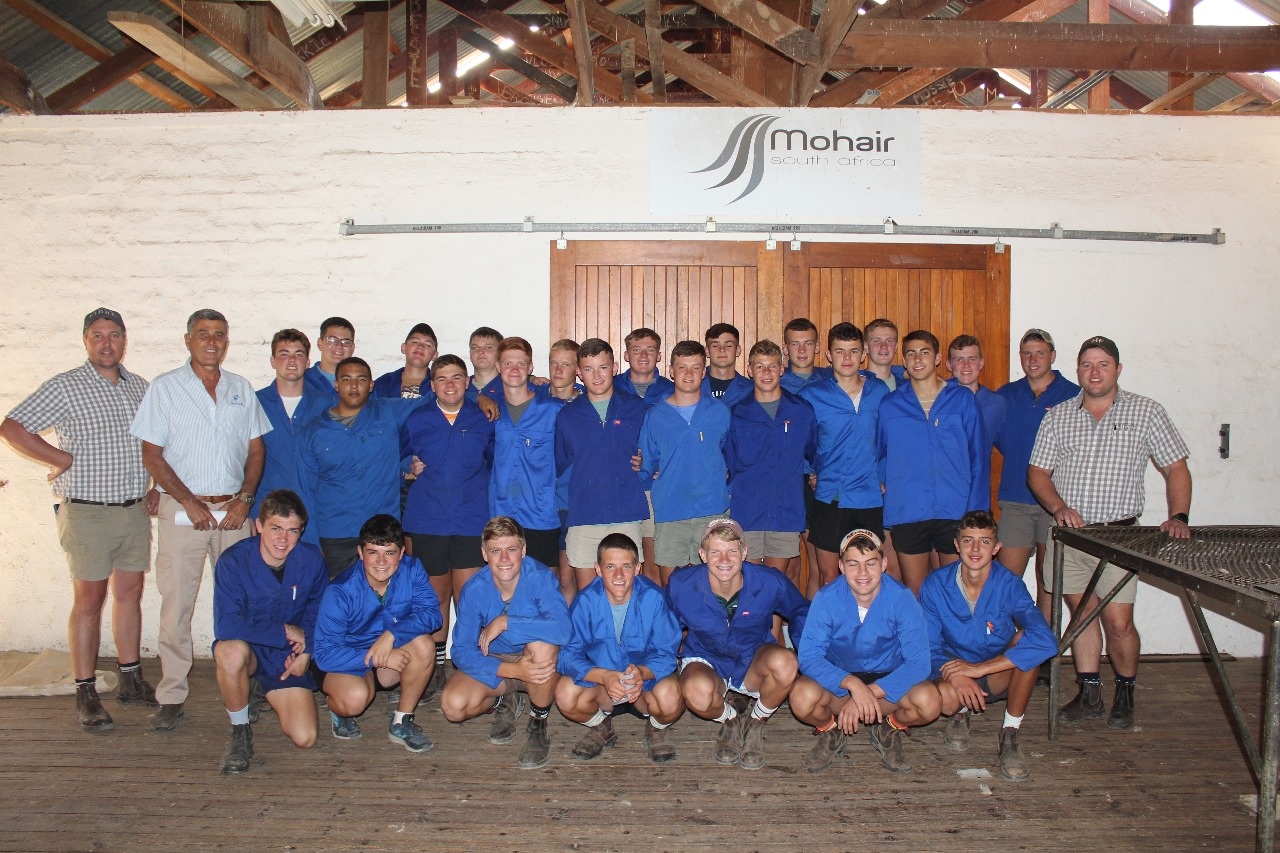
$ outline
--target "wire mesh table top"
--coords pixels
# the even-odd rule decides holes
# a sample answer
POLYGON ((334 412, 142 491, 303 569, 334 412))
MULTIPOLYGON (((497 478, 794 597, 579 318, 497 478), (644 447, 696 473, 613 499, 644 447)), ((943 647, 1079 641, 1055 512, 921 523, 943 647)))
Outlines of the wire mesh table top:
POLYGON ((1195 589, 1222 601, 1235 604, 1269 620, 1280 617, 1280 526, 1217 526, 1193 527, 1191 539, 1173 539, 1154 527, 1135 526, 1079 529, 1054 528, 1053 536, 1066 544, 1134 571, 1156 575, 1181 586, 1195 589))

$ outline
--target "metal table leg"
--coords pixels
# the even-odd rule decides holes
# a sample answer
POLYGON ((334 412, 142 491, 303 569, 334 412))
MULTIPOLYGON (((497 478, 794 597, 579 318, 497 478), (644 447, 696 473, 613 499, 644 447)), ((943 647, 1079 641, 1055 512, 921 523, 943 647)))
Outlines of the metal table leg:
MULTIPOLYGON (((1062 633, 1063 582, 1064 544, 1055 538, 1053 545, 1053 573, 1051 614, 1052 618, 1052 628, 1055 638, 1060 638, 1062 633)), ((1049 703, 1049 741, 1057 740, 1058 730, 1057 712, 1059 705, 1061 659, 1064 650, 1060 647, 1057 654, 1051 659, 1050 670, 1049 703)))
POLYGON ((1272 621, 1269 640, 1267 681, 1265 695, 1265 710, 1263 732, 1262 766, 1259 776, 1258 816, 1256 849, 1268 853, 1273 849, 1275 834, 1277 779, 1277 758, 1280 751, 1280 712, 1277 708, 1277 693, 1280 684, 1280 621, 1272 621))

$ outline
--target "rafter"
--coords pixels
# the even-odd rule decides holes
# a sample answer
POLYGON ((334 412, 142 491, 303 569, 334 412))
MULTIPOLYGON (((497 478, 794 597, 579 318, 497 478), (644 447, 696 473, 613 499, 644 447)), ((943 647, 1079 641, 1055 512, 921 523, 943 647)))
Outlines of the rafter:
POLYGON ((388 99, 389 49, 390 26, 388 10, 369 7, 365 11, 365 24, 363 32, 363 41, 362 106, 367 107, 386 108, 388 99))
MULTIPOLYGON (((592 45, 582 0, 567 0, 566 5, 569 13, 573 50, 575 55, 578 81, 574 104, 580 106, 591 106, 594 102, 594 93, 593 70, 595 66, 592 54, 592 45)), ((626 101, 629 95, 634 99, 634 85, 629 92, 624 82, 622 94, 622 100, 626 101)))
POLYGON ((662 19, 659 0, 644 0, 644 17, 643 21, 646 49, 645 54, 648 58, 650 69, 651 86, 655 102, 666 103, 666 74, 662 51, 662 19))
POLYGON ((805 106, 809 104, 822 77, 828 70, 838 50, 857 18, 863 0, 828 0, 815 31, 818 44, 818 58, 800 71, 797 84, 797 106, 805 106))
POLYGON ((50 94, 48 98, 49 108, 56 113, 68 113, 82 106, 155 62, 156 55, 147 48, 135 43, 126 48, 50 94))
POLYGON ((1209 113, 1232 113, 1259 100, 1260 96, 1257 92, 1247 91, 1215 106, 1206 111, 1209 113))
POLYGON ((757 0, 695 0, 698 4, 724 18, 778 52, 798 63, 807 64, 817 62, 820 54, 818 42, 815 34, 788 17, 757 0))
POLYGON ((540 87, 552 93, 567 103, 572 103, 575 98, 575 87, 564 83, 525 60, 513 51, 504 49, 472 30, 464 30, 459 33, 459 39, 477 49, 489 54, 496 62, 525 77, 540 87))
POLYGON ((32 83, 24 70, 0 57, 0 105, 7 107, 20 114, 48 114, 50 109, 43 96, 32 83))
MULTIPOLYGON (((1140 109, 1140 113, 1148 113, 1164 111, 1175 107, 1182 99, 1193 95, 1196 91, 1225 76, 1221 73, 1204 72, 1196 75, 1189 80, 1166 93, 1140 109)), ((1184 109, 1180 104, 1177 108, 1184 109)))

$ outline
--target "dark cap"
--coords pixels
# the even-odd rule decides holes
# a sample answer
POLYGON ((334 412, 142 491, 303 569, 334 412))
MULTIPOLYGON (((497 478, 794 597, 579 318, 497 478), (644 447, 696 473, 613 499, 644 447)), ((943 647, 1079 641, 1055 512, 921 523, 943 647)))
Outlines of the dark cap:
POLYGON ((1094 348, 1102 349, 1114 358, 1118 363, 1120 359, 1117 345, 1110 339, 1103 336, 1094 336, 1084 341, 1081 346, 1077 358, 1079 358, 1086 350, 1094 348))
POLYGON ((103 307, 99 307, 85 316, 82 332, 86 331, 92 323, 100 319, 108 320, 118 325, 122 331, 125 331, 125 324, 120 314, 114 310, 103 307))
POLYGON ((1049 345, 1051 350, 1056 350, 1054 341, 1049 332, 1039 328, 1030 328, 1022 336, 1019 343, 1020 346, 1025 344, 1030 340, 1039 340, 1049 345))

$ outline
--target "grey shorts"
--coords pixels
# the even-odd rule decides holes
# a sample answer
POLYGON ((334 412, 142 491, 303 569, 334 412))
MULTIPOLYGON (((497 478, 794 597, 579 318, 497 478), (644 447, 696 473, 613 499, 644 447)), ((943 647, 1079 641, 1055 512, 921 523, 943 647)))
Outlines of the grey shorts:
POLYGON ((747 559, 758 562, 766 558, 788 559, 800 556, 799 532, 755 531, 745 531, 743 541, 746 546, 748 555, 747 559))
POLYGON ((1022 549, 1028 549, 1047 544, 1049 531, 1054 525, 1053 517, 1038 504, 1029 504, 1011 501, 999 500, 998 505, 1000 513, 999 528, 999 540, 1007 547, 1022 549))
MULTIPOLYGON (((1070 547, 1064 547, 1063 572, 1063 594, 1079 595, 1084 592, 1097 566, 1099 558, 1070 547)), ((1096 588, 1096 594, 1099 599, 1104 596, 1130 573, 1108 562, 1096 588)), ((1113 600, 1115 604, 1134 604, 1139 580, 1135 577, 1129 580, 1113 600)), ((1050 553, 1044 564, 1043 577, 1045 589, 1051 591, 1053 587, 1053 561, 1050 553)))
POLYGON ((707 516, 655 524, 655 560, 658 566, 677 567, 696 564, 702 562, 699 552, 702 537, 709 522, 724 517, 723 513, 707 516))
POLYGON ((55 506, 59 543, 64 551, 72 579, 80 581, 102 581, 110 578, 112 571, 145 572, 149 570, 151 559, 151 521, 141 502, 128 507, 115 507, 75 503, 66 500, 55 506))
POLYGON ((648 518, 640 521, 642 538, 654 539, 655 535, 655 527, 653 506, 651 492, 646 490, 645 493, 648 509, 648 518))
POLYGON ((590 569, 596 565, 597 551, 600 541, 610 533, 621 533, 631 538, 636 545, 639 556, 639 563, 643 562, 641 521, 632 521, 609 524, 572 526, 568 529, 566 537, 566 548, 570 565, 576 569, 590 569))

